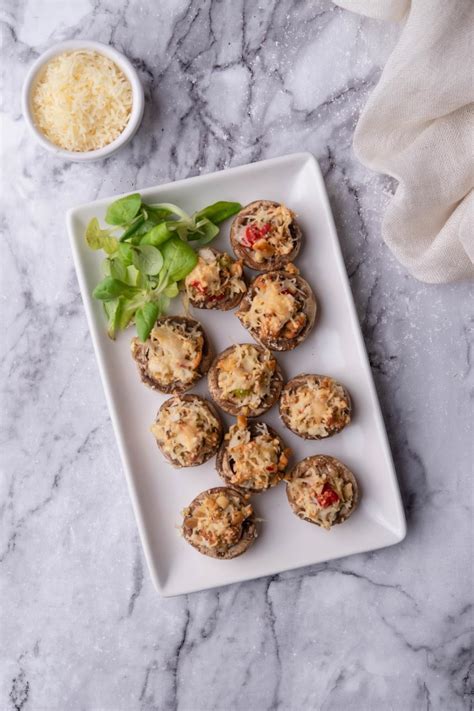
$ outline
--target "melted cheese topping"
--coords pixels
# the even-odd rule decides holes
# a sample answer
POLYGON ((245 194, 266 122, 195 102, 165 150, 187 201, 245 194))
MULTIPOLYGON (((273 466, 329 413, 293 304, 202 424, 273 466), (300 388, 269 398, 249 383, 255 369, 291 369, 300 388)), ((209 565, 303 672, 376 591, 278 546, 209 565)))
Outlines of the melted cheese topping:
POLYGON ((101 148, 109 144, 123 132, 129 120, 132 108, 132 87, 125 75, 111 59, 97 52, 84 50, 80 50, 59 55, 50 60, 45 66, 33 91, 32 100, 34 120, 37 126, 52 143, 64 149, 77 152, 85 152, 101 148))
POLYGON ((287 484, 290 495, 298 513, 302 515, 326 529, 330 529, 337 519, 341 516, 345 517, 352 507, 354 494, 352 483, 347 481, 338 473, 338 469, 332 464, 327 463, 322 466, 312 466, 305 472, 305 476, 291 481, 287 484), (337 500, 326 506, 322 506, 320 502, 325 500, 321 496, 326 485, 337 494, 337 500))
POLYGON ((177 381, 185 385, 192 382, 203 357, 204 338, 202 331, 197 321, 191 328, 188 322, 170 320, 159 323, 152 329, 149 339, 143 344, 137 339, 132 340, 132 354, 138 361, 145 360, 147 373, 151 379, 162 385, 168 386, 177 381))
POLYGON ((184 536, 197 547, 214 550, 221 555, 227 553, 229 549, 237 544, 242 538, 244 521, 254 514, 251 504, 244 505, 241 498, 232 492, 216 491, 200 498, 198 502, 183 511, 184 520, 182 530, 184 536))
POLYGON ((294 279, 270 273, 257 278, 254 286, 255 292, 250 304, 248 311, 239 313, 239 318, 244 326, 256 332, 263 338, 273 338, 281 335, 291 338, 299 332, 306 321, 306 316, 301 310, 305 305, 294 279))
POLYGON ((294 241, 290 231, 290 227, 295 217, 294 213, 282 204, 274 205, 263 205, 259 203, 250 210, 244 217, 244 223, 238 234, 238 242, 246 248, 252 250, 255 261, 262 262, 274 256, 285 256, 291 253, 294 246, 294 241), (254 227, 261 231, 268 224, 271 229, 259 239, 249 244, 247 228, 254 227))
POLYGON ((276 368, 276 362, 270 352, 266 351, 262 352, 251 344, 242 344, 236 346, 224 357, 219 360, 217 366, 217 381, 222 397, 237 404, 254 408, 258 407, 270 392, 272 377, 276 368))
POLYGON ((282 451, 279 440, 271 436, 265 423, 258 423, 258 434, 252 438, 250 430, 245 426, 233 425, 226 436, 228 440, 227 453, 230 460, 230 467, 231 473, 228 479, 231 483, 241 487, 256 490, 264 490, 277 483, 280 479, 280 473, 284 470, 288 460, 286 455, 282 451))
POLYGON ((159 411, 156 422, 152 425, 151 430, 158 442, 163 452, 173 460, 184 466, 190 465, 206 453, 213 452, 219 442, 220 428, 219 422, 206 403, 198 399, 188 400, 178 397, 174 397, 167 401, 165 406, 159 411))
POLYGON ((199 252, 198 262, 195 267, 185 279, 185 287, 188 294, 196 302, 217 301, 231 297, 238 293, 244 293, 247 288, 242 278, 243 270, 241 261, 233 261, 230 256, 225 253, 219 253, 209 249, 204 249, 199 252))
POLYGON ((294 431, 314 437, 325 437, 337 430, 341 429, 350 422, 350 406, 342 386, 331 378, 313 378, 309 377, 301 385, 286 387, 281 398, 281 408, 284 413, 290 427, 294 431))

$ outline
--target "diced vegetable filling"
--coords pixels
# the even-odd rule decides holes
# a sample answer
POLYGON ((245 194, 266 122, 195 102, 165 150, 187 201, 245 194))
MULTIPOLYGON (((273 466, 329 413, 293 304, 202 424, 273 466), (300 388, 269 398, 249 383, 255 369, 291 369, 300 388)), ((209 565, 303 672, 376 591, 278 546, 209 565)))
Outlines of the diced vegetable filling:
POLYGON ((168 455, 173 460, 184 466, 188 465, 198 459, 204 454, 213 452, 219 443, 220 433, 220 423, 206 402, 196 398, 191 400, 175 397, 167 401, 165 406, 160 410, 156 421, 152 426, 151 430, 158 441, 164 453, 168 455))
POLYGON ((222 397, 238 405, 254 408, 259 407, 268 395, 271 389, 272 378, 276 369, 276 361, 270 352, 261 350, 250 344, 242 344, 234 347, 227 355, 220 359, 217 365, 218 371, 217 377, 218 385, 222 397))
POLYGON ((313 437, 325 437, 333 432, 341 429, 350 422, 351 417, 350 410, 350 403, 342 386, 331 378, 327 377, 319 378, 309 376, 304 382, 285 389, 281 399, 281 408, 284 413, 290 427, 293 431, 313 437))
POLYGON ((133 339, 131 347, 133 357, 144 364, 146 373, 151 379, 164 386, 168 386, 175 382, 186 384, 192 383, 203 357, 204 337, 200 325, 196 322, 185 322, 169 319, 154 326, 147 341, 143 343, 137 339, 133 339))
POLYGON ((288 463, 289 450, 283 450, 279 439, 272 436, 267 427, 264 423, 258 423, 255 427, 257 433, 252 433, 245 418, 239 418, 237 424, 232 426, 226 436, 227 442, 227 455, 229 459, 231 474, 229 478, 230 483, 245 489, 264 490, 278 483, 288 463))
POLYGON ((243 326, 256 333, 261 339, 278 338, 293 339, 301 332, 307 322, 307 317, 304 311, 308 295, 302 290, 299 278, 283 272, 275 272, 259 276, 254 283, 254 292, 249 309, 238 314, 243 326))
POLYGON ((202 497, 190 507, 183 511, 184 520, 182 530, 184 536, 194 545, 199 548, 213 549, 219 554, 224 555, 233 546, 239 543, 242 537, 244 522, 254 514, 251 504, 245 504, 241 498, 235 492, 227 491, 214 491, 202 497))
POLYGON ((198 263, 185 280, 185 286, 188 296, 196 303, 206 303, 218 305, 222 301, 231 299, 237 294, 246 292, 246 285, 242 278, 243 270, 241 261, 235 261, 225 253, 219 253, 209 249, 202 249, 199 253, 198 263))
POLYGON ((347 515, 352 507, 354 495, 353 486, 340 472, 336 465, 327 462, 323 465, 319 464, 310 467, 302 477, 294 479, 288 483, 289 494, 298 513, 326 529, 330 529, 339 517, 347 515))
POLYGON ((251 206, 246 214, 242 217, 240 229, 238 235, 238 240, 242 247, 252 253, 252 258, 258 263, 262 263, 272 258, 290 254, 294 247, 294 240, 290 228, 295 216, 293 212, 281 204, 273 205, 258 203, 254 206, 251 206))

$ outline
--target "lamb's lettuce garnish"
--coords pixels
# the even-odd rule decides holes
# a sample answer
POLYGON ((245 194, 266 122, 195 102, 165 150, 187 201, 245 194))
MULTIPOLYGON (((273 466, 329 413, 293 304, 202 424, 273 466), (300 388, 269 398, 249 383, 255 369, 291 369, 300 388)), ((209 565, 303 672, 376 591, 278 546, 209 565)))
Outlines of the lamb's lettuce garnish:
POLYGON ((132 286, 124 282, 109 276, 103 279, 94 289, 93 294, 94 298, 104 301, 109 301, 119 297, 120 296, 126 296, 127 298, 131 298, 137 294, 141 290, 137 287, 132 286))
POLYGON ((146 340, 157 318, 160 310, 158 304, 154 302, 147 302, 135 312, 135 321, 139 337, 142 341, 146 340))
POLYGON ((108 254, 112 254, 117 251, 118 245, 118 240, 110 235, 110 230, 103 230, 101 229, 97 218, 93 218, 88 224, 85 235, 86 242, 91 249, 96 250, 102 249, 108 254))
POLYGON ((137 193, 135 193, 124 197, 113 202, 108 208, 106 212, 105 220, 109 225, 128 226, 136 218, 141 208, 142 203, 141 196, 137 193))
POLYGON ((172 203, 146 204, 137 192, 115 201, 107 208, 105 221, 109 226, 103 230, 97 218, 93 218, 86 227, 85 239, 91 249, 104 251, 106 255, 103 266, 104 277, 94 289, 93 296, 103 303, 108 322, 108 334, 113 340, 118 331, 126 328, 130 323, 135 322, 139 338, 143 341, 147 339, 157 318, 165 313, 171 299, 178 295, 180 283, 192 270, 198 261, 197 252, 192 248, 208 244, 219 232, 219 224, 238 212, 242 206, 235 202, 218 202, 190 215, 172 203))
POLYGON ((168 285, 178 282, 184 279, 192 270, 196 266, 198 259, 196 252, 188 244, 178 237, 175 236, 164 243, 161 249, 164 260, 163 277, 168 285))
POLYGON ((136 269, 146 275, 154 276, 159 274, 163 266, 164 260, 161 251, 154 246, 147 244, 142 245, 137 245, 132 247, 132 262, 136 269))

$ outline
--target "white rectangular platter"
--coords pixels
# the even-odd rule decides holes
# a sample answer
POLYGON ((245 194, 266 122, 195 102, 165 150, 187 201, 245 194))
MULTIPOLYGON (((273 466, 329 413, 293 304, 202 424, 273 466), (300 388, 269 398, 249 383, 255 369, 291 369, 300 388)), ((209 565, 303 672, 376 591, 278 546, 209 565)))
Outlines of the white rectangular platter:
MULTIPOLYGON (((346 385, 354 401, 354 421, 340 434, 323 441, 303 441, 279 423, 277 406, 261 418, 279 431, 294 452, 294 462, 316 453, 336 455, 353 470, 359 481, 362 494, 360 506, 347 522, 328 531, 298 519, 288 507, 284 483, 252 500, 260 522, 257 542, 241 557, 227 561, 206 558, 179 537, 180 512, 200 491, 223 484, 214 469, 214 459, 198 467, 174 470, 161 454, 149 429, 165 397, 147 388, 140 381, 129 347, 134 328, 120 335, 115 343, 108 339, 102 305, 91 298, 91 292, 101 277, 101 254, 93 252, 85 245, 84 232, 89 219, 96 216, 103 220, 107 206, 117 195, 70 210, 67 221, 78 279, 102 379, 145 554, 156 589, 166 597, 242 581, 394 544, 403 539, 407 528, 387 438, 320 169, 310 153, 298 153, 137 191, 149 202, 174 202, 190 213, 218 200, 240 201, 243 205, 260 198, 283 202, 295 212, 304 233, 304 242, 296 263, 313 288, 320 307, 316 325, 306 342, 290 353, 276 354, 287 379, 303 371, 331 375, 346 385)), ((233 344, 253 340, 232 313, 194 310, 194 316, 202 322, 217 353, 233 344)), ((230 252, 229 224, 225 224, 213 246, 230 252)), ((195 387, 195 391, 208 396, 205 378, 195 387)), ((233 420, 224 415, 227 425, 233 420)))

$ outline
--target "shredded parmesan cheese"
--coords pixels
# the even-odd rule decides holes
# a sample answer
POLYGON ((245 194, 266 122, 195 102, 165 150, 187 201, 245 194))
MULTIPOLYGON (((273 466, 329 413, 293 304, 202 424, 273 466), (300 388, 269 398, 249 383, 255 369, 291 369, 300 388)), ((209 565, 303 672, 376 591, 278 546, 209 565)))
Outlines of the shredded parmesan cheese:
POLYGON ((195 547, 216 550, 218 554, 223 555, 243 537, 243 522, 254 514, 251 504, 244 504, 240 497, 230 490, 225 493, 218 490, 209 493, 205 496, 201 497, 190 507, 183 511, 184 520, 182 532, 195 547))
POLYGON ((352 483, 346 480, 340 473, 337 466, 329 463, 323 464, 314 464, 307 469, 301 477, 294 479, 288 483, 289 494, 298 514, 329 530, 339 517, 345 518, 352 507, 354 495, 352 483))
POLYGON ((298 434, 316 438, 324 438, 341 429, 351 421, 351 407, 343 386, 331 378, 308 375, 303 381, 295 384, 290 381, 285 388, 281 397, 281 411, 289 427, 298 434))
POLYGON ((242 278, 243 272, 241 261, 233 261, 228 254, 207 248, 200 250, 197 265, 185 279, 185 287, 188 295, 198 305, 207 303, 213 307, 218 307, 221 302, 232 299, 235 295, 246 291, 246 285, 242 278))
POLYGON ((294 297, 289 293, 283 293, 281 287, 274 281, 268 281, 262 284, 262 288, 256 292, 246 319, 250 326, 257 327, 261 325, 264 335, 275 336, 279 334, 284 324, 293 316, 296 309, 296 303, 294 297))
POLYGON ((160 410, 151 430, 164 454, 182 466, 190 466, 199 461, 203 461, 215 451, 220 439, 220 424, 206 402, 196 396, 191 400, 179 397, 169 399, 160 410))
POLYGON ((304 296, 298 292, 295 278, 288 278, 283 275, 271 273, 257 278, 254 287, 254 294, 251 300, 249 309, 238 314, 243 325, 253 331, 260 337, 266 338, 288 335, 281 332, 287 323, 291 333, 300 331, 306 321, 306 316, 302 312, 305 305, 304 296), (300 313, 299 319, 295 320, 300 313))
POLYGON ((143 343, 137 339, 132 340, 131 349, 133 357, 141 363, 147 375, 155 382, 162 386, 168 386, 174 383, 186 385, 191 384, 195 379, 203 355, 204 339, 202 329, 198 323, 181 322, 171 318, 158 323, 153 328, 147 341, 143 343))
POLYGON ((254 257, 256 261, 261 262, 275 255, 284 256, 290 254, 294 247, 294 240, 290 230, 291 225, 295 217, 294 213, 282 204, 271 204, 259 202, 251 205, 249 210, 243 217, 241 228, 239 232, 238 240, 241 245, 255 252, 254 257), (255 238, 252 238, 252 231, 248 231, 254 229, 255 238), (257 239, 260 232, 261 238, 257 239))
POLYGON ((264 423, 257 423, 252 433, 247 423, 243 426, 238 424, 231 427, 226 437, 228 441, 227 449, 228 463, 228 481, 244 489, 259 490, 264 490, 278 483, 288 461, 287 452, 283 452, 280 441, 272 436, 264 423))
POLYGON ((99 149, 111 143, 123 132, 129 120, 132 108, 132 87, 124 74, 114 62, 106 56, 94 51, 80 50, 58 55, 49 61, 44 68, 33 91, 32 100, 34 120, 37 126, 52 143, 66 150, 77 152, 84 152, 99 149))
POLYGON ((218 361, 218 384, 222 397, 243 406, 259 407, 270 391, 272 380, 276 367, 276 361, 268 351, 262 351, 250 344, 242 344, 236 346, 225 356, 218 361))

